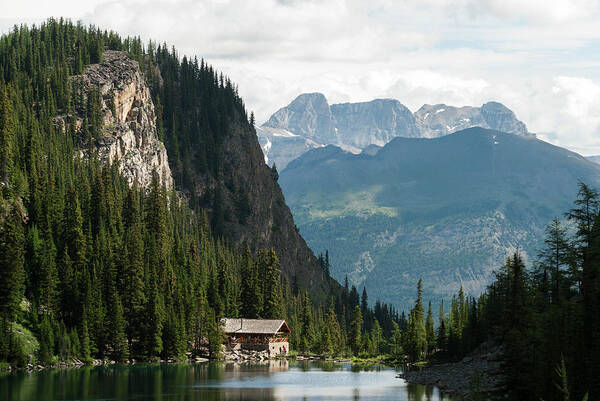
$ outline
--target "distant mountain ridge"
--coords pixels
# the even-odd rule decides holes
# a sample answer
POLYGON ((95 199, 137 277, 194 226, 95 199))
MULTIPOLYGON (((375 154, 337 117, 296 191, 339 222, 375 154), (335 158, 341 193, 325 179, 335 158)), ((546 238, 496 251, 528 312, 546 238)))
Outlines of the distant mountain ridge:
POLYGON ((300 95, 287 106, 278 110, 262 126, 257 128, 257 134, 268 164, 276 164, 280 170, 285 168, 288 163, 307 151, 320 146, 335 145, 352 153, 359 153, 370 145, 383 146, 396 137, 417 138, 436 138, 464 129, 477 126, 525 136, 530 135, 525 124, 517 119, 514 113, 503 105, 496 102, 489 102, 479 107, 455 107, 442 104, 434 105, 424 105, 414 114, 405 106, 396 99, 377 99, 366 102, 334 104, 330 105, 322 93, 305 93, 300 95))
POLYGON ((524 136, 533 135, 528 132, 525 124, 518 120, 512 111, 500 103, 496 102, 489 102, 479 107, 473 107, 469 106, 459 107, 449 106, 444 104, 430 105, 424 105, 414 114, 417 120, 423 137, 430 138, 434 138, 450 134, 457 131, 476 126, 524 136))
POLYGON ((535 258, 545 225, 571 207, 579 180, 600 188, 600 166, 575 153, 529 136, 522 136, 476 127, 433 139, 397 137, 380 149, 373 147, 360 154, 351 154, 331 145, 312 150, 293 161, 281 172, 279 181, 299 229, 311 248, 317 252, 328 249, 332 263, 331 272, 340 281, 347 275, 351 283, 377 290, 378 297, 391 301, 403 309, 411 305, 417 280, 423 278, 426 298, 437 299, 448 296, 462 285, 468 293, 479 293, 490 281, 493 269, 502 264, 507 254, 519 247, 524 257, 535 258))
POLYGON ((597 156, 589 156, 585 158, 595 163, 600 164, 600 155, 595 155, 597 156))

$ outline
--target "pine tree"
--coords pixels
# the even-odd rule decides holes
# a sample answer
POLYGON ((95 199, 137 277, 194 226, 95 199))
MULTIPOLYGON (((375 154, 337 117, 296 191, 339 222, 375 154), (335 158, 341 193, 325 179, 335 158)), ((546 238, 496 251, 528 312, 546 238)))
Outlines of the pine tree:
POLYGON ((142 336, 143 328, 143 312, 146 301, 145 285, 144 280, 144 248, 142 230, 142 225, 138 202, 135 189, 130 189, 127 196, 124 210, 125 226, 125 264, 123 273, 124 279, 122 295, 123 303, 123 312, 127 325, 126 331, 130 350, 135 340, 138 344, 142 336))
POLYGON ((91 357, 91 349, 89 333, 87 316, 87 312, 85 309, 82 315, 81 324, 81 335, 80 339, 81 347, 80 357, 83 362, 90 362, 92 358, 91 357))
POLYGON ((257 318, 261 315, 263 302, 259 276, 258 275, 258 268, 251 255, 249 247, 247 246, 244 255, 241 274, 242 285, 241 294, 241 316, 247 318, 257 318))
POLYGON ((57 316, 59 305, 59 291, 58 287, 59 283, 58 271, 56 261, 57 252, 50 231, 46 234, 46 240, 42 243, 44 247, 42 251, 42 259, 40 275, 40 287, 39 304, 45 308, 50 313, 57 316))
POLYGON ((515 252, 513 256, 507 259, 506 268, 508 271, 508 302, 506 303, 504 313, 506 324, 505 344, 507 357, 506 366, 508 385, 514 397, 521 399, 529 399, 532 395, 532 390, 531 385, 526 378, 521 372, 523 368, 530 369, 530 365, 532 361, 531 350, 528 343, 527 337, 528 325, 530 321, 527 315, 526 302, 526 274, 524 264, 519 253, 515 252))
POLYGON ((377 355, 381 352, 381 348, 383 344, 383 331, 377 319, 375 319, 370 333, 371 337, 371 342, 372 346, 371 353, 377 355))
POLYGON ((301 351, 305 353, 309 353, 314 341, 313 332, 313 314, 311 302, 309 297, 307 293, 305 292, 302 298, 302 306, 300 322, 301 332, 300 347, 301 351))
POLYGON ((442 298, 440 305, 439 313, 438 318, 438 330, 437 343, 438 347, 442 352, 446 352, 448 349, 448 337, 447 320, 445 314, 444 304, 444 300, 442 298))
POLYGON ((123 308, 114 283, 109 290, 109 295, 108 314, 110 323, 110 336, 111 356, 113 360, 120 361, 126 361, 129 357, 129 347, 127 337, 125 333, 126 325, 126 321, 123 315, 123 308))
POLYGON ((5 216, 4 221, 0 227, 0 326, 4 331, 2 335, 5 339, 10 336, 11 324, 16 318, 19 310, 19 306, 23 297, 25 275, 24 266, 24 238, 21 208, 19 202, 13 201, 8 210, 0 210, 0 215, 5 216))
POLYGON ((551 297, 553 305, 559 302, 561 286, 564 287, 564 269, 569 267, 572 261, 572 257, 571 247, 567 239, 567 231, 556 217, 546 228, 546 238, 544 239, 545 249, 538 254, 541 264, 543 270, 541 279, 551 281, 551 297))
POLYGON ((11 178, 13 169, 14 157, 14 134, 13 111, 12 103, 8 95, 8 88, 4 85, 0 83, 0 183, 2 186, 2 192, 6 198, 10 193, 11 183, 11 178))
POLYGON ((280 282, 281 271, 278 267, 279 261, 275 253, 274 249, 259 251, 258 260, 259 266, 259 271, 264 272, 264 277, 265 283, 263 297, 264 298, 262 317, 269 319, 282 318, 282 296, 280 282))
POLYGON ((392 355, 395 359, 399 359, 403 352, 402 343, 402 332, 397 322, 393 322, 393 326, 390 343, 390 351, 392 355))
POLYGON ((73 185, 70 185, 67 194, 65 206, 64 225, 65 248, 68 250, 68 255, 73 264, 74 269, 77 274, 81 272, 85 269, 87 263, 86 256, 86 239, 83 230, 83 218, 78 195, 73 185))
POLYGON ((430 300, 428 307, 426 322, 425 321, 427 349, 428 348, 427 354, 431 354, 435 348, 436 342, 434 324, 432 312, 432 306, 430 300))
POLYGON ((330 306, 327 316, 324 323, 324 327, 326 327, 328 331, 328 337, 331 341, 330 354, 340 354, 344 350, 345 346, 343 335, 340 326, 338 319, 332 306, 330 306))
POLYGON ((422 303, 422 282, 420 278, 418 282, 417 290, 417 299, 414 306, 410 312, 408 322, 408 326, 404 342, 405 346, 404 347, 411 361, 419 361, 423 357, 427 350, 427 336, 425 324, 424 309, 422 303))
POLYGON ((366 332, 370 331, 371 327, 371 318, 369 314, 368 301, 368 297, 367 293, 366 288, 364 285, 361 297, 361 309, 363 316, 364 325, 364 329, 366 332))
POLYGON ((43 364, 47 364, 50 362, 53 355, 54 345, 54 334, 50 323, 50 319, 48 315, 44 315, 38 329, 38 334, 39 346, 38 357, 39 361, 43 364))
POLYGON ((362 314, 360 306, 356 305, 353 312, 352 319, 350 326, 350 336, 349 340, 351 349, 354 355, 358 355, 361 350, 361 344, 362 346, 361 337, 361 333, 363 321, 362 314))
POLYGON ((148 359, 157 359, 163 350, 162 333, 164 321, 162 300, 159 293, 156 273, 156 269, 152 269, 150 273, 150 292, 146 304, 144 312, 145 320, 144 335, 145 339, 144 350, 146 351, 148 359))
POLYGON ((216 318, 213 310, 209 309, 207 316, 208 326, 207 334, 209 355, 212 358, 216 358, 220 356, 220 354, 224 340, 224 335, 222 326, 220 320, 216 318))

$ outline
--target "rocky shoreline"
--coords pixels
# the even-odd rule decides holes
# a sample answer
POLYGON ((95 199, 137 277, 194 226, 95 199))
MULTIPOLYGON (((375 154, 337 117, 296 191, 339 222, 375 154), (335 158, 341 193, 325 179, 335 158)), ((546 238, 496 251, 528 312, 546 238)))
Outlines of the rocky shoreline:
POLYGON ((491 395, 500 391, 502 380, 501 365, 502 347, 491 341, 483 344, 470 354, 458 362, 431 365, 423 369, 404 372, 398 376, 410 383, 435 386, 442 392, 455 396, 458 400, 471 401, 482 399, 487 399, 491 395))
MULTIPOLYGON (((150 361, 142 361, 132 360, 121 362, 105 359, 95 359, 87 363, 78 359, 73 359, 69 361, 63 361, 53 364, 45 365, 34 363, 29 363, 25 366, 20 368, 8 365, 5 368, 4 372, 25 371, 29 372, 50 369, 77 368, 87 366, 105 366, 119 364, 126 364, 147 363, 150 361)), ((212 359, 213 361, 232 362, 240 363, 249 362, 262 362, 277 359, 283 359, 280 357, 270 357, 267 351, 250 351, 244 350, 242 351, 226 351, 222 352, 222 357, 217 359, 212 359)), ((166 359, 156 360, 157 363, 176 363, 180 362, 201 363, 212 361, 210 358, 200 357, 194 357, 187 359, 166 359)))

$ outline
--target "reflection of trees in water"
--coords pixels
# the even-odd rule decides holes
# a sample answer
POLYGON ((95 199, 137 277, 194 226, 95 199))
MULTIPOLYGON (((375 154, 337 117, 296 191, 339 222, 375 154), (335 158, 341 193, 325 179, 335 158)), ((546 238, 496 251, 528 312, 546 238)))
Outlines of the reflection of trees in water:
MULTIPOLYGON (((215 398, 215 400, 229 400, 266 401, 275 400, 274 388, 222 388, 217 390, 219 392, 214 395, 221 398, 215 398)), ((212 400, 209 398, 204 398, 204 394, 200 397, 194 398, 194 400, 212 400)))
POLYGON ((377 372, 382 371, 383 367, 381 365, 365 364, 357 363, 353 363, 351 366, 351 371, 354 372, 377 372))
MULTIPOLYGON (((55 369, 31 373, 19 372, 8 376, 0 377, 0 399, 9 401, 79 399, 133 399, 193 401, 197 400, 210 401, 241 400, 273 400, 279 397, 277 383, 261 388, 244 385, 244 381, 269 376, 274 372, 287 371, 292 367, 301 371, 318 370, 325 372, 342 371, 346 372, 377 371, 382 367, 320 361, 305 362, 288 362, 284 360, 273 360, 258 364, 210 363, 154 364, 117 365, 72 369, 55 369), (231 386, 227 384, 233 378, 236 385, 231 386)), ((449 401, 449 397, 439 398, 438 393, 431 387, 412 384, 407 384, 405 394, 398 393, 396 397, 409 401, 437 401, 441 399, 449 401)), ((368 391, 358 386, 348 392, 349 388, 344 388, 344 394, 348 399, 359 400, 369 397, 368 391)), ((293 384, 302 385, 303 375, 297 375, 293 384)), ((288 393, 284 392, 285 396, 301 397, 301 394, 288 393)), ((317 394, 315 398, 308 396, 303 399, 310 400, 319 399, 317 394)), ((326 381, 318 385, 326 387, 330 384, 326 381)))
POLYGON ((452 398, 446 395, 435 392, 437 397, 434 399, 434 388, 430 386, 423 386, 425 385, 407 383, 406 387, 407 395, 407 401, 431 401, 435 400, 448 401, 452 401, 452 398))
POLYGON ((338 371, 342 369, 342 367, 339 363, 331 362, 322 362, 317 365, 318 366, 319 366, 321 370, 327 372, 331 372, 338 371))
POLYGON ((422 385, 416 384, 412 384, 408 383, 406 387, 407 391, 407 397, 408 401, 427 401, 431 399, 432 393, 428 394, 427 387, 422 385))
POLYGON ((284 359, 279 359, 277 360, 271 360, 247 362, 229 362, 219 365, 224 365, 224 369, 227 375, 227 378, 238 378, 252 376, 268 376, 273 373, 284 372, 289 370, 289 362, 284 359))

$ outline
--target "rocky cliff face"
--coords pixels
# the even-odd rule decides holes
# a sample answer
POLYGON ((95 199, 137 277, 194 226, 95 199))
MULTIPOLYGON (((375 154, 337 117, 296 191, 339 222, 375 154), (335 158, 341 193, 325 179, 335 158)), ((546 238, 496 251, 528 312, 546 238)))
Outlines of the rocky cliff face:
MULTIPOLYGON (((82 75, 73 77, 73 88, 82 88, 84 94, 90 94, 95 87, 99 90, 101 98, 102 134, 95 142, 95 149, 103 163, 112 163, 118 160, 120 171, 131 185, 135 182, 142 187, 146 187, 150 182, 153 169, 157 171, 163 182, 168 188, 173 188, 173 181, 164 144, 158 139, 155 110, 149 89, 139 68, 137 61, 130 59, 126 52, 114 51, 105 51, 102 63, 87 66, 82 75)), ((76 117, 76 126, 82 126, 84 110, 79 110, 76 117)))
POLYGON ((526 136, 530 135, 524 123, 518 120, 513 112, 500 103, 494 102, 489 102, 479 107, 470 107, 472 106, 459 107, 449 106, 444 104, 430 105, 423 105, 415 114, 422 137, 431 138, 435 138, 453 133, 471 127, 479 127, 497 130, 503 132, 526 136))
POLYGON ((500 103, 496 102, 488 102, 481 106, 480 110, 490 129, 525 136, 530 136, 525 124, 517 119, 515 113, 500 103))
POLYGON ((369 102, 336 104, 331 106, 332 113, 335 121, 338 137, 338 143, 362 149, 370 145, 383 146, 397 136, 413 138, 421 136, 412 112, 398 101, 393 99, 377 99, 369 102))
MULTIPOLYGON (((319 266, 315 257, 297 230, 274 173, 266 164, 254 130, 246 124, 239 123, 240 118, 232 114, 223 139, 215 151, 223 162, 217 174, 211 174, 206 169, 198 168, 194 188, 182 187, 176 189, 195 192, 200 206, 206 210, 211 218, 218 212, 214 209, 219 208, 224 218, 216 235, 223 236, 231 244, 241 248, 248 244, 252 249, 275 248, 284 274, 290 280, 296 277, 301 288, 310 288, 317 297, 329 290, 330 281, 319 266)), ((137 62, 123 52, 105 50, 102 63, 87 66, 82 74, 73 77, 72 85, 75 90, 81 88, 84 97, 99 91, 102 128, 93 148, 83 149, 82 154, 93 150, 97 152, 101 161, 106 163, 119 161, 120 171, 132 185, 135 181, 144 188, 150 183, 152 172, 155 168, 166 186, 175 189, 166 149, 157 134, 156 115, 151 93, 137 62)), ((82 107, 74 116, 57 116, 55 123, 64 127, 70 122, 82 129, 85 112, 82 107)))
POLYGON ((487 123, 481 114, 478 108, 469 106, 461 107, 454 107, 441 104, 435 105, 423 105, 415 114, 422 136, 428 138, 435 138, 474 126, 483 126, 488 127, 487 123))
MULTIPOLYGON (((223 231, 216 234, 225 236, 235 246, 242 248, 247 244, 251 249, 274 248, 279 258, 282 271, 290 282, 295 279, 300 287, 312 289, 314 297, 318 299, 328 293, 331 283, 297 229, 278 182, 276 173, 265 164, 265 159, 255 131, 247 124, 235 122, 239 119, 232 118, 224 140, 218 149, 219 159, 223 161, 217 178, 213 175, 198 171, 197 183, 194 189, 195 195, 200 199, 213 199, 217 195, 220 200, 218 207, 224 211, 224 220, 221 224, 223 231)), ((217 212, 214 208, 210 212, 213 219, 217 212)))
POLYGON ((263 126, 274 128, 281 128, 290 131, 295 134, 303 136, 314 140, 318 142, 323 142, 328 143, 337 141, 335 125, 331 110, 325 96, 319 93, 300 94, 291 104, 275 112, 263 126))

